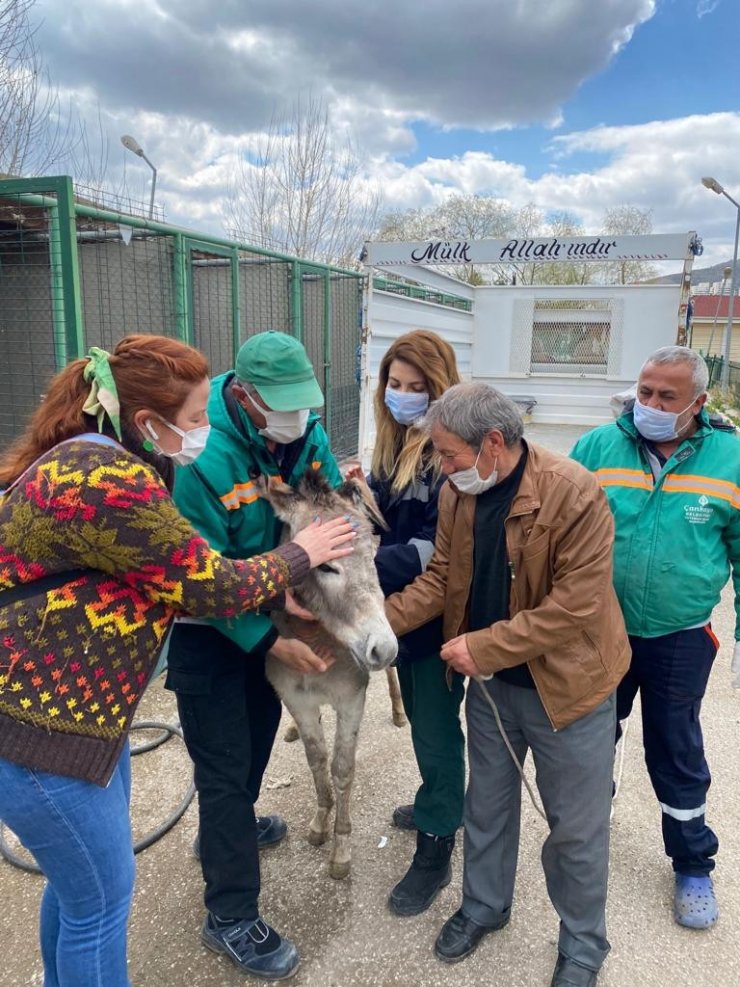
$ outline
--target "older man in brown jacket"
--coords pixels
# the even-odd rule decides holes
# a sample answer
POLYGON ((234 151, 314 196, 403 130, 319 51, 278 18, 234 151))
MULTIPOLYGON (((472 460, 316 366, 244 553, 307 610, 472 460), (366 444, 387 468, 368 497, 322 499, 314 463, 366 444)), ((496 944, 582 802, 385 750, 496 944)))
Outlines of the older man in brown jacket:
POLYGON ((461 908, 444 924, 434 947, 439 958, 452 963, 471 953, 486 933, 503 927, 509 920, 513 897, 519 837, 521 780, 495 719, 494 704, 519 763, 531 748, 550 832, 541 853, 549 894, 560 919, 559 950, 551 987, 592 987, 609 949, 605 923, 615 707, 614 691, 629 663, 629 645, 612 582, 613 522, 607 503, 594 477, 571 460, 524 441, 521 417, 513 402, 486 384, 459 384, 431 406, 421 426, 429 432, 449 483, 441 491, 435 553, 426 571, 407 588, 387 599, 387 613, 395 632, 402 635, 441 614, 445 616, 443 658, 453 669, 480 680, 468 689, 466 705, 470 778, 466 799, 463 899, 461 908))

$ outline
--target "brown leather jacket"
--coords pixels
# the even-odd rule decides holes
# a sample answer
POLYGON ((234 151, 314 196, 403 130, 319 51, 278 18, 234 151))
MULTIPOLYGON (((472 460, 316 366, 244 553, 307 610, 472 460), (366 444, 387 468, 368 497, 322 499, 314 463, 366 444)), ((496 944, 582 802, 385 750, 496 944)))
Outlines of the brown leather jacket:
MULTIPOLYGON (((465 635, 468 647, 483 675, 526 661, 553 728, 560 729, 593 710, 611 694, 627 670, 631 654, 623 620, 612 584, 613 521, 606 499, 593 475, 572 460, 528 442, 529 453, 520 485, 505 523, 508 559, 511 571, 510 618, 465 635)), ((449 640, 466 632, 472 575, 475 498, 446 483, 440 494, 435 552, 425 572, 402 591, 387 598, 386 613, 396 634, 405 633, 444 613, 444 639, 449 640)))

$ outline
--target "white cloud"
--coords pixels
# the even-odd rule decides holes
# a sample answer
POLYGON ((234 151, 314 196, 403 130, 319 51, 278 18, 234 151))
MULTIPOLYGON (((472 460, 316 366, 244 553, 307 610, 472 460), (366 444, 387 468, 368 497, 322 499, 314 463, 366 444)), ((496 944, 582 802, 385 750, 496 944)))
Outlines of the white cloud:
MULTIPOLYGON (((410 165, 392 154, 369 156, 366 163, 368 183, 379 183, 388 209, 436 205, 454 192, 493 195, 519 207, 533 201, 542 211, 567 211, 579 217, 588 231, 597 232, 606 208, 627 203, 652 211, 655 232, 684 232, 694 228, 705 240, 705 260, 711 263, 727 260, 732 254, 735 215, 730 203, 701 186, 702 175, 714 175, 736 198, 740 198, 740 160, 734 150, 740 145, 740 113, 717 113, 622 127, 600 127, 558 136, 550 141, 553 168, 538 178, 529 175, 523 165, 474 150, 452 158, 430 157, 410 165)), ((129 194, 148 202, 150 170, 120 146, 117 135, 128 130, 140 141, 159 170, 157 201, 165 206, 168 221, 221 235, 229 174, 238 154, 244 154, 254 140, 255 134, 225 135, 206 123, 194 124, 186 118, 149 114, 104 116, 110 135, 110 175, 114 187, 120 179, 125 160, 129 194)), ((386 122, 391 129, 395 122, 391 115, 386 122)))
POLYGON ((490 194, 506 199, 517 208, 531 201, 546 212, 564 210, 579 217, 588 231, 597 232, 606 209, 625 203, 652 210, 655 232, 684 232, 694 228, 705 239, 705 259, 712 263, 732 257, 734 216, 728 200, 713 195, 701 185, 701 176, 711 174, 729 189, 740 188, 740 163, 734 150, 740 143, 740 113, 719 113, 625 127, 600 127, 555 138, 552 143, 558 158, 558 168, 535 179, 528 176, 524 167, 475 151, 454 159, 431 159, 409 168, 397 162, 387 162, 380 166, 381 181, 390 202, 399 207, 434 203, 454 191, 490 194), (568 169, 569 159, 584 152, 600 154, 600 163, 588 170, 568 169))
POLYGON ((45 21, 40 35, 53 75, 61 85, 77 89, 94 77, 101 101, 110 108, 128 107, 207 121, 224 132, 238 133, 265 124, 272 108, 311 88, 319 97, 341 95, 374 113, 377 107, 408 120, 427 120, 438 125, 492 128, 535 122, 550 124, 559 119, 560 108, 584 79, 602 70, 631 37, 635 27, 654 16, 656 0, 473 0, 410 2, 379 0, 371 4, 349 3, 345 0, 222 0, 216 5, 194 0, 45 0, 45 21))
POLYGON ((699 19, 714 12, 720 4, 722 0, 698 0, 697 5, 696 12, 699 19))
MULTIPOLYGON (((602 127, 554 136, 545 150, 551 166, 541 177, 532 176, 523 165, 480 151, 410 162, 404 158, 418 150, 411 124, 418 120, 446 130, 474 126, 480 131, 524 126, 532 122, 562 128, 561 108, 584 80, 605 68, 641 23, 654 16, 656 0, 465 0, 399 4, 397 0, 361 5, 339 0, 221 0, 217 5, 185 0, 44 0, 44 22, 40 38, 53 75, 91 119, 98 101, 110 143, 109 178, 114 188, 122 179, 125 165, 127 192, 146 203, 149 193, 150 169, 119 145, 120 133, 133 133, 159 170, 158 197, 172 222, 220 233, 230 171, 238 155, 248 152, 274 113, 304 91, 327 99, 336 131, 351 133, 365 153, 368 183, 380 182, 389 209, 433 205, 454 192, 490 194, 520 206, 532 201, 544 210, 566 210, 579 216, 589 230, 597 230, 606 207, 628 203, 652 210, 656 231, 697 230, 704 236, 708 256, 721 260, 731 255, 733 220, 730 204, 700 187, 701 174, 713 174, 731 190, 740 187, 740 114, 721 113, 621 127, 602 127)), ((697 15, 715 10, 718 0, 698 0, 697 15)))

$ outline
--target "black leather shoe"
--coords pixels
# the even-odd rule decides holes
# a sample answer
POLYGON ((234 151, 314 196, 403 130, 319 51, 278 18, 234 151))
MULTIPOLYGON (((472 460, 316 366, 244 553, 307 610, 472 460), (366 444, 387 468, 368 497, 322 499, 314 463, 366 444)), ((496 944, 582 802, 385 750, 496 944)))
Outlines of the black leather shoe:
POLYGON ((475 950, 482 938, 488 933, 501 929, 508 923, 510 915, 508 913, 499 923, 492 926, 482 926, 464 915, 463 911, 459 909, 447 921, 442 928, 435 942, 435 953, 439 959, 449 963, 459 962, 475 950))
POLYGON ((414 807, 412 803, 411 805, 402 805, 395 808, 392 817, 392 824, 398 828, 412 831, 417 829, 414 819, 414 807))
POLYGON ((595 987, 597 980, 597 973, 581 965, 559 953, 551 983, 551 987, 595 987))
MULTIPOLYGON (((287 832, 287 824, 281 816, 277 815, 256 816, 257 838, 257 845, 259 849, 275 845, 283 840, 287 832)), ((198 831, 193 843, 193 855, 200 861, 200 832, 198 831)))
POLYGON ((299 958, 295 945, 289 940, 282 937, 261 919, 243 921, 234 923, 220 922, 210 912, 206 917, 201 934, 202 943, 212 951, 226 955, 242 972, 273 981, 284 980, 295 975, 299 965, 299 958))

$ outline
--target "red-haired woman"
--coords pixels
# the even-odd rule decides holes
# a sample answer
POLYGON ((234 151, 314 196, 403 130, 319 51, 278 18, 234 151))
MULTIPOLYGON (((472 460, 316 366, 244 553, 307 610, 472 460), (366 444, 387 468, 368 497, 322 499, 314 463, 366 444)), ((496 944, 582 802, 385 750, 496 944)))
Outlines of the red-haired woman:
POLYGON ((128 808, 130 772, 127 736, 137 703, 155 665, 173 615, 226 616, 257 607, 288 588, 311 567, 348 553, 352 530, 344 519, 308 527, 286 546, 245 561, 230 560, 215 553, 178 511, 170 498, 174 463, 192 463, 207 439, 208 366, 203 356, 187 345, 166 337, 137 335, 122 339, 111 355, 97 348, 56 375, 25 432, 0 460, 0 487, 7 487, 0 501, 0 816, 34 855, 48 882, 41 903, 41 943, 46 987, 127 987, 126 927, 135 876, 128 808))

